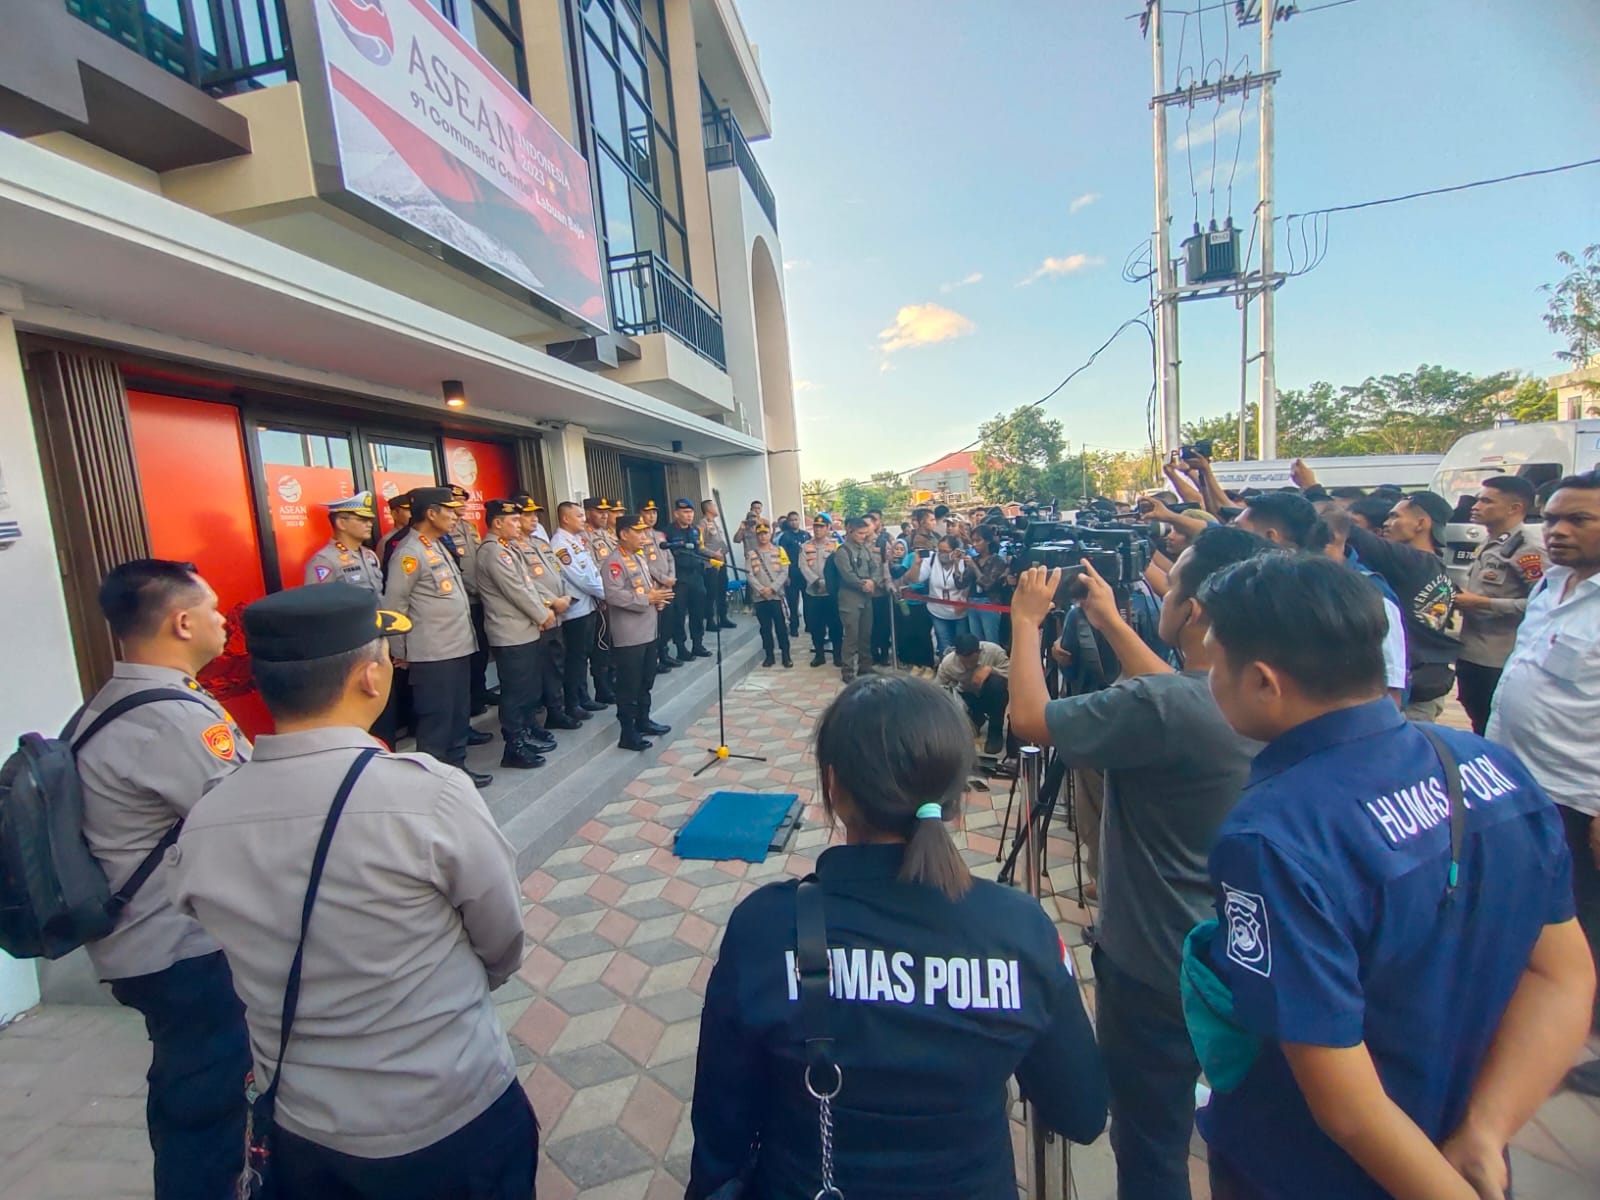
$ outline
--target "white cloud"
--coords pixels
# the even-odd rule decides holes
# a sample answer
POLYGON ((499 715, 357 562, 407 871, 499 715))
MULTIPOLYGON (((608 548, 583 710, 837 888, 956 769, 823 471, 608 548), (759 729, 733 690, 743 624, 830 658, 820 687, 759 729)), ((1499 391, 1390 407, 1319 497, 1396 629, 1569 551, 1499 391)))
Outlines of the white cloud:
POLYGON ((1210 117, 1198 121, 1190 120, 1188 128, 1180 131, 1174 144, 1175 149, 1181 151, 1207 145, 1216 140, 1232 141, 1239 136, 1242 123, 1253 123, 1256 119, 1255 110, 1236 105, 1216 110, 1210 117))
POLYGON ((981 272, 972 272, 959 281, 944 284, 939 287, 940 294, 948 294, 964 287, 976 284, 982 281, 984 277, 981 272))
POLYGON ((1057 278, 1078 273, 1082 271, 1103 265, 1103 258, 1080 253, 1075 253, 1062 257, 1047 257, 1039 267, 1018 283, 1018 287, 1030 285, 1045 278, 1057 278))
POLYGON ((795 379, 792 384, 792 390, 796 394, 818 390, 819 385, 810 380, 800 379, 795 379))
POLYGON ((1069 215, 1075 215, 1101 199, 1101 194, 1097 192, 1089 192, 1074 198, 1069 204, 1069 215))
POLYGON ((783 269, 787 272, 803 270, 810 266, 809 260, 795 259, 791 259, 783 261, 783 269))
POLYGON ((976 324, 968 318, 935 302, 901 307, 893 324, 879 333, 879 348, 886 356, 908 348, 916 348, 970 335, 976 331, 976 324))

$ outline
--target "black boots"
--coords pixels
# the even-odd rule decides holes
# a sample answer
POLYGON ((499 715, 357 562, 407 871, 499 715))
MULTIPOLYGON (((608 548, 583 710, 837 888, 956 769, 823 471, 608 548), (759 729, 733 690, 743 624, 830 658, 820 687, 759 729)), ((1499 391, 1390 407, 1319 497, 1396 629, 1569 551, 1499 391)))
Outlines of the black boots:
POLYGON ((467 746, 476 746, 490 743, 493 739, 493 733, 486 731, 481 731, 474 729, 469 729, 467 737, 467 746))
POLYGON ((581 719, 567 714, 558 710, 551 710, 547 716, 545 726, 547 730, 555 730, 572 731, 581 728, 581 719))
POLYGON ((784 668, 793 668, 794 662, 789 650, 785 649, 782 653, 781 658, 782 664, 784 668))
POLYGON ((768 650, 765 654, 761 664, 762 667, 769 668, 773 667, 775 663, 774 655, 772 651, 768 650))
POLYGON ((701 643, 697 643, 691 646, 691 656, 695 658, 708 658, 713 656, 711 652, 701 643))
POLYGON ((529 737, 529 730, 525 732, 515 740, 507 743, 501 761, 501 767, 520 769, 530 769, 542 767, 546 761, 537 745, 529 737))
POLYGON ((617 748, 638 752, 650 749, 653 744, 642 736, 638 720, 631 714, 625 715, 619 714, 621 733, 617 748))
POLYGON ((657 722, 647 714, 640 722, 638 726, 641 733, 653 736, 662 736, 671 732, 671 726, 657 722))
POLYGON ((809 664, 812 668, 823 666, 827 660, 824 651, 819 649, 814 651, 813 656, 809 664))

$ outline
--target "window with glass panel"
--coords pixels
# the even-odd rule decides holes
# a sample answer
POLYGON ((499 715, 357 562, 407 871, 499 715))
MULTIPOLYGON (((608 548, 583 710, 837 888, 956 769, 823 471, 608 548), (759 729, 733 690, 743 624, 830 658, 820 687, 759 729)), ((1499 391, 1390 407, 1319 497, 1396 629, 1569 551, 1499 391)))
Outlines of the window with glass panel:
POLYGON ((576 0, 587 81, 587 109, 591 134, 589 153, 598 180, 602 229, 608 258, 649 250, 663 257, 684 280, 690 279, 678 155, 675 137, 663 0, 576 0))
POLYGON ((526 98, 529 93, 519 5, 519 0, 427 0, 428 4, 453 24, 506 79, 526 98))

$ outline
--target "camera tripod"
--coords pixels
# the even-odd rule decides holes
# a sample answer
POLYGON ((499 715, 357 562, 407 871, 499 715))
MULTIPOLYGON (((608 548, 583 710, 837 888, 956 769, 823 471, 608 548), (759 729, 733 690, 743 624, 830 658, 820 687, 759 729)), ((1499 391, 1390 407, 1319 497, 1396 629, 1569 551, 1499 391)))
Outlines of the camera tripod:
MULTIPOLYGON (((1018 776, 1012 781, 995 862, 1004 862, 996 881, 1007 886, 1013 884, 1019 859, 1025 851, 1035 852, 1038 877, 1044 889, 1039 894, 1057 894, 1049 875, 1047 856, 1048 832, 1064 787, 1070 827, 1075 836, 1073 866, 1076 901, 1081 906, 1084 902, 1084 887, 1081 840, 1077 839, 1079 827, 1075 781, 1069 768, 1060 756, 1051 752, 1041 772, 1042 777, 1031 799, 1026 784, 1026 762, 1019 764, 1018 776), (1008 855, 1005 849, 1005 836, 1010 827, 1019 784, 1024 784, 1024 802, 1028 809, 1026 815, 1019 813, 1019 823, 1008 855)), ((1035 753, 1042 756, 1043 752, 1030 747, 1035 753)))

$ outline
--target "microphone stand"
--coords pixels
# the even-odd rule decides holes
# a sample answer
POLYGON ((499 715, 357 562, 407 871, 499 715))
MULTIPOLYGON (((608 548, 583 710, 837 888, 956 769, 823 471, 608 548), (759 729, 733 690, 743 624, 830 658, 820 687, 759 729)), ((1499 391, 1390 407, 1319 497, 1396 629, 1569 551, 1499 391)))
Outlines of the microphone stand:
POLYGON ((717 692, 719 732, 716 748, 708 748, 710 759, 694 772, 691 777, 696 777, 724 761, 731 759, 766 763, 766 757, 731 753, 727 744, 725 721, 725 707, 722 628, 719 620, 715 630, 716 647, 715 656, 717 672, 717 692))

